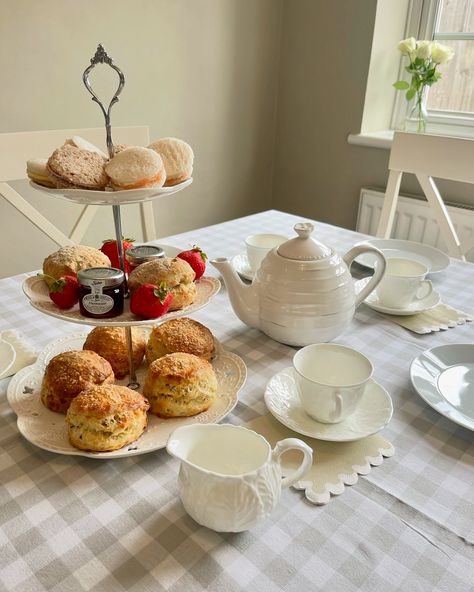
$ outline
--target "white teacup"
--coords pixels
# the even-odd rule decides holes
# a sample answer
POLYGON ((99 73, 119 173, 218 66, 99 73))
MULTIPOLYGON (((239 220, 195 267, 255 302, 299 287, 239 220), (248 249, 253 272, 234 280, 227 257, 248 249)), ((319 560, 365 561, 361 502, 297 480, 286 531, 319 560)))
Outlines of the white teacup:
POLYGON ((268 233, 260 233, 248 236, 245 240, 249 265, 252 271, 256 272, 260 266, 263 259, 270 250, 288 240, 286 236, 268 233))
POLYGON ((402 309, 417 301, 425 298, 430 295, 433 290, 431 282, 424 279, 429 270, 425 265, 420 262, 399 258, 387 259, 386 270, 381 281, 376 288, 376 292, 381 304, 393 309, 402 309))
POLYGON ((342 421, 355 410, 364 393, 366 385, 373 373, 373 367, 369 359, 355 349, 337 344, 326 343, 308 345, 300 350, 293 357, 293 365, 295 372, 295 380, 301 404, 308 415, 320 423, 337 423, 342 421))

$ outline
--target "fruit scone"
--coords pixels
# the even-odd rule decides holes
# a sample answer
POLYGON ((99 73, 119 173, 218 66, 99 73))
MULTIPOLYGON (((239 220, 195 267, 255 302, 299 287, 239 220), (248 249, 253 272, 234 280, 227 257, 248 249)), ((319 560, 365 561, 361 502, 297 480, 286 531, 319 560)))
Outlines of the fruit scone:
POLYGON ((148 368, 143 393, 150 405, 150 412, 163 418, 184 417, 193 416, 207 410, 215 400, 217 396, 218 386, 217 378, 211 364, 206 360, 192 354, 178 352, 165 355, 153 361, 148 368))

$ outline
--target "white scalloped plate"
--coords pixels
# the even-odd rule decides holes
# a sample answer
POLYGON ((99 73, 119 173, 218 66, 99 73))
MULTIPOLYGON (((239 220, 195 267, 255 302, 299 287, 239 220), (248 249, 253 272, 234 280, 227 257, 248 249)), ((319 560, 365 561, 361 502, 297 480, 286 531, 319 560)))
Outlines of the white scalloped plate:
POLYGON ((207 305, 210 300, 218 293, 221 285, 218 279, 213 277, 203 277, 196 282, 197 294, 196 299, 193 304, 176 311, 170 312, 156 319, 140 319, 130 312, 129 305, 129 299, 125 300, 123 314, 109 319, 100 319, 85 317, 81 315, 78 304, 67 310, 59 309, 50 299, 46 282, 37 276, 27 277, 23 284, 23 291, 29 299, 32 306, 46 314, 62 320, 79 324, 98 326, 124 326, 147 325, 154 322, 161 322, 193 313, 207 305))
MULTIPOLYGON (((197 423, 217 423, 229 414, 238 402, 238 394, 245 382, 247 373, 245 364, 239 356, 227 351, 216 341, 216 357, 211 361, 218 380, 218 398, 208 410, 198 415, 186 418, 162 419, 150 414, 148 416, 148 426, 142 437, 118 451, 96 453, 83 451, 75 448, 69 443, 64 415, 50 411, 40 402, 40 391, 45 367, 52 357, 64 351, 81 349, 88 333, 76 333, 50 343, 40 354, 35 364, 27 367, 17 373, 10 382, 7 392, 8 402, 17 415, 17 423, 20 433, 31 443, 45 450, 60 454, 84 456, 99 459, 113 459, 138 455, 165 448, 169 435, 179 426, 197 423)), ((137 380, 143 385, 146 373, 146 364, 137 369, 137 380)), ((127 386, 128 378, 115 382, 127 386)))
POLYGON ((9 375, 8 373, 14 364, 16 359, 16 352, 13 346, 8 342, 0 338, 0 378, 5 377, 9 375))
POLYGON ((194 181, 191 178, 179 184, 168 187, 152 187, 139 189, 115 191, 112 190, 100 191, 80 189, 61 189, 49 188, 38 184, 30 180, 30 185, 35 189, 44 193, 70 201, 81 204, 92 205, 122 205, 138 203, 155 199, 159 197, 169 196, 182 190, 187 187, 194 181))
POLYGON ((292 367, 288 367, 273 376, 268 383, 265 392, 265 403, 272 415, 285 426, 301 434, 317 439, 336 442, 348 442, 357 440, 376 433, 382 429, 391 419, 393 411, 391 397, 384 388, 372 379, 368 383, 363 396, 356 410, 342 422, 331 424, 320 423, 308 416, 304 410, 299 399, 294 378, 294 372, 292 367))

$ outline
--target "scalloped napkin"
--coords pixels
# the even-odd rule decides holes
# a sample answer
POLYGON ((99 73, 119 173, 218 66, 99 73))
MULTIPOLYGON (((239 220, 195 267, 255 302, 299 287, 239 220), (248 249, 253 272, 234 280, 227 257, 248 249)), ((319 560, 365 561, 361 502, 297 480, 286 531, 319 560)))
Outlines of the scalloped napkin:
MULTIPOLYGON (((292 437, 296 437, 307 443, 313 450, 313 465, 304 478, 293 486, 296 490, 304 490, 306 498, 314 504, 321 505, 329 502, 331 494, 338 495, 343 493, 346 485, 354 485, 358 480, 358 475, 365 475, 370 472, 372 466, 379 466, 383 461, 384 457, 394 456, 395 450, 392 444, 377 434, 352 442, 328 442, 307 437, 296 433, 280 423, 271 415, 267 414, 243 425, 265 437, 272 447, 281 439, 292 437)), ((290 451, 281 457, 282 461, 282 470, 284 475, 291 473, 301 462, 300 452, 290 451)))
POLYGON ((441 303, 430 310, 412 315, 406 316, 389 315, 383 314, 384 317, 401 326, 413 332, 420 334, 425 334, 442 330, 447 330, 474 320, 474 315, 457 310, 443 303, 441 303))
POLYGON ((4 372, 0 374, 0 379, 6 378, 13 375, 23 368, 34 363, 37 357, 37 352, 19 332, 12 330, 7 330, 0 333, 0 339, 10 344, 14 348, 16 355, 14 363, 4 372))

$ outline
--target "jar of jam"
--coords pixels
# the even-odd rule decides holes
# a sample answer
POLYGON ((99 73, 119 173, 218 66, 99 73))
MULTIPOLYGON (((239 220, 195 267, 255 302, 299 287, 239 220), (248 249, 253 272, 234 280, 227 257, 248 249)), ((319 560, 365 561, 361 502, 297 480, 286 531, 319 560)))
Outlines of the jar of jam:
POLYGON ((80 311, 83 316, 102 319, 115 317, 123 313, 125 284, 124 279, 124 272, 120 269, 109 267, 95 267, 81 270, 77 273, 77 277, 79 284, 79 299, 80 311))
POLYGON ((153 245, 139 245, 130 248, 125 251, 125 256, 126 260, 129 264, 130 272, 143 263, 153 260, 165 257, 164 250, 160 247, 153 245))

